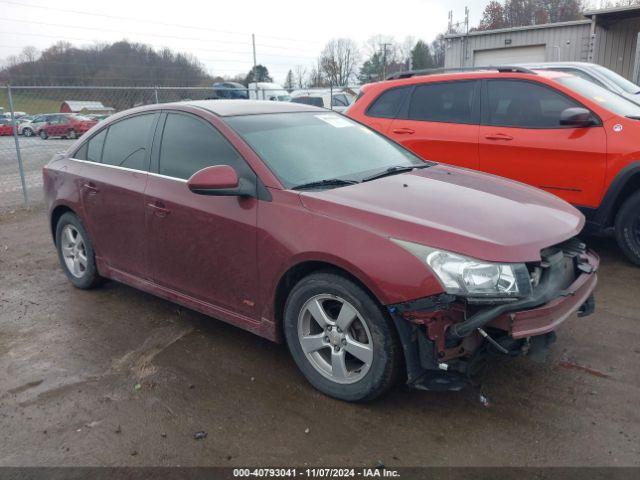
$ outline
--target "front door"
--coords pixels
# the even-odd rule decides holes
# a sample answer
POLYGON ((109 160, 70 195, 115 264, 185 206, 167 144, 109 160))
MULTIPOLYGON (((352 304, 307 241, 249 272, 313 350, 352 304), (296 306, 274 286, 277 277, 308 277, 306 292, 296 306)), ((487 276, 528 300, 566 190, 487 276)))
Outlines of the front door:
POLYGON ((426 160, 431 160, 474 169, 478 168, 479 97, 479 81, 464 81, 418 84, 413 91, 407 110, 399 114, 397 119, 393 121, 387 135, 426 160))
POLYGON ((194 194, 187 187, 187 179, 197 171, 211 165, 231 165, 241 177, 255 175, 229 142, 210 124, 201 118, 185 113, 168 113, 160 122, 164 124, 156 136, 159 149, 154 149, 154 163, 146 191, 145 201, 148 228, 149 254, 155 282, 184 295, 255 318, 257 298, 257 199, 227 196, 211 196, 194 194))
POLYGON ((529 81, 506 79, 487 80, 483 98, 483 125, 480 131, 480 170, 520 181, 545 190, 556 195, 573 204, 596 208, 600 199, 606 168, 606 134, 603 126, 597 126, 574 128, 560 125, 560 115, 564 109, 584 106, 549 86, 529 81))
POLYGON ((86 163, 83 169, 82 199, 90 235, 95 246, 96 255, 110 267, 123 272, 146 278, 150 277, 146 257, 147 243, 145 228, 144 190, 148 179, 149 147, 154 127, 159 114, 149 113, 129 117, 114 123, 91 138, 86 149, 81 148, 78 156, 84 156, 86 163))

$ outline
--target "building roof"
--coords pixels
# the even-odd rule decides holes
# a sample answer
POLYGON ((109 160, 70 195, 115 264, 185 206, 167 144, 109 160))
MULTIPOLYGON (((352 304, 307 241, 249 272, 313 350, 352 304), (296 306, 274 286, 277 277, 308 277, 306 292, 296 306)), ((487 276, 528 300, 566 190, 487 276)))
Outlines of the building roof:
POLYGON ((190 101, 184 103, 210 111, 215 114, 221 116, 249 115, 260 114, 307 112, 326 112, 328 110, 307 105, 295 103, 271 101, 237 99, 239 100, 208 100, 190 101))
MULTIPOLYGON (((491 30, 473 31, 467 34, 459 33, 446 34, 444 38, 458 38, 468 36, 490 35, 492 34, 507 33, 520 31, 562 27, 592 23, 591 20, 576 20, 572 21, 514 27, 491 30)), ((589 10, 582 13, 586 17, 591 17, 596 16, 599 18, 610 19, 612 20, 640 16, 640 4, 633 6, 628 6, 589 10)))
POLYGON ((114 108, 105 106, 101 102, 97 101, 80 101, 68 100, 64 102, 69 108, 73 112, 80 112, 84 110, 111 112, 115 109, 114 108))
POLYGON ((602 9, 590 10, 585 11, 583 14, 590 17, 596 15, 599 17, 620 18, 625 18, 631 16, 640 15, 640 5, 635 5, 633 6, 627 6, 607 8, 602 9))
POLYGON ((591 20, 577 20, 571 21, 523 26, 489 30, 478 30, 470 32, 467 34, 461 33, 449 34, 445 35, 445 38, 456 38, 468 36, 476 36, 496 34, 503 33, 507 33, 527 30, 531 30, 562 27, 587 24, 591 24, 591 20))

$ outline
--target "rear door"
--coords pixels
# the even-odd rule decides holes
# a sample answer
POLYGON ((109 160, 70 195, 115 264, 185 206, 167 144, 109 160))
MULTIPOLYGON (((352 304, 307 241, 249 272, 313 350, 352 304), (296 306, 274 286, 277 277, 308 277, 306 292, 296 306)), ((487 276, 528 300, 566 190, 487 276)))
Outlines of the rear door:
POLYGON ((478 169, 478 147, 480 92, 480 82, 476 80, 417 84, 411 93, 410 100, 405 104, 387 132, 388 136, 411 150, 424 159, 437 161, 474 169, 478 169))
POLYGON ((363 120, 368 126, 376 130, 382 134, 387 135, 394 120, 401 111, 408 101, 411 92, 413 88, 412 86, 404 86, 389 89, 380 94, 367 108, 364 113, 367 118, 363 120))
POLYGON ((230 196, 212 196, 195 194, 187 188, 187 178, 203 168, 215 165, 228 165, 233 167, 239 176, 255 183, 255 175, 245 161, 220 132, 202 118, 186 113, 171 112, 164 115, 155 140, 152 170, 146 192, 147 218, 150 262, 153 267, 153 281, 163 286, 204 302, 254 317, 258 283, 257 266, 257 219, 258 199, 230 196))
POLYGON ((144 113, 125 118, 114 123, 92 136, 87 145, 85 167, 83 171, 82 200, 90 234, 95 245, 97 254, 110 268, 145 278, 150 276, 146 257, 148 244, 145 229, 144 189, 147 183, 151 136, 160 113, 144 113))
POLYGON ((490 79, 485 81, 483 92, 483 125, 480 132, 480 170, 517 180, 548 191, 574 204, 584 206, 598 206, 606 169, 606 135, 602 125, 576 128, 560 125, 560 114, 567 108, 584 107, 580 103, 547 85, 526 80, 512 79, 490 79))

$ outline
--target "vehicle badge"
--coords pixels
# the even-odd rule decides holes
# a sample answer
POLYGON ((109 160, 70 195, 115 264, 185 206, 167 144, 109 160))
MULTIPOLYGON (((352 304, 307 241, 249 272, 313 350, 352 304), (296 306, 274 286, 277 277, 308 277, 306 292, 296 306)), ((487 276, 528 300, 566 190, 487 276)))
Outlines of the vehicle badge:
POLYGON ((623 126, 621 124, 617 124, 613 126, 613 131, 617 133, 622 131, 623 130, 623 126))

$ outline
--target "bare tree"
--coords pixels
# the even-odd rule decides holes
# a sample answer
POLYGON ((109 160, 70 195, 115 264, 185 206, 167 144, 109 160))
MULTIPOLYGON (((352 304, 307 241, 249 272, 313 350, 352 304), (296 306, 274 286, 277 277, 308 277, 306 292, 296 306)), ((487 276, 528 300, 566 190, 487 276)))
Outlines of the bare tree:
POLYGON ((28 46, 24 47, 20 55, 22 61, 27 62, 34 62, 38 59, 39 55, 39 51, 33 46, 28 46))
POLYGON ((346 86, 355 75, 356 71, 356 67, 359 62, 359 53, 357 44, 352 39, 343 38, 331 40, 325 47, 320 57, 320 66, 322 71, 326 76, 331 85, 340 86, 346 86))
POLYGON ((305 79, 307 72, 306 68, 302 66, 299 65, 295 67, 295 72, 294 74, 295 78, 295 82, 297 86, 297 88, 301 89, 304 88, 305 84, 305 79))

